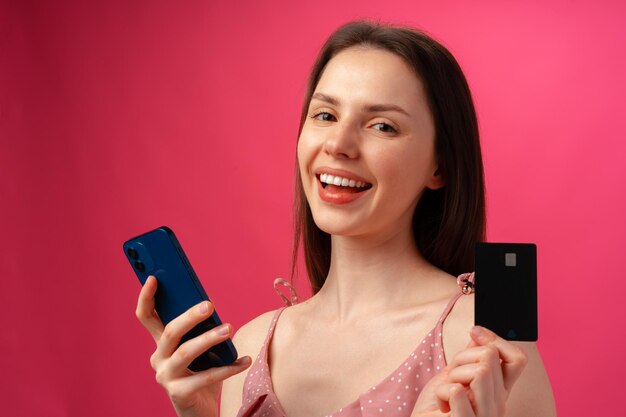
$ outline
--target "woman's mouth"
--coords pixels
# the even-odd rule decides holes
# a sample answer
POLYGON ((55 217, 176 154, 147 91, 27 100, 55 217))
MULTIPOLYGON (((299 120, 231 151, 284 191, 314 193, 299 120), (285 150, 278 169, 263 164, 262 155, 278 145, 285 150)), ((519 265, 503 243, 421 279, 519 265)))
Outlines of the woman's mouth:
POLYGON ((353 201, 361 196, 366 191, 372 187, 372 184, 365 182, 326 173, 323 173, 317 176, 320 185, 319 190, 320 197, 325 201, 337 204, 344 204, 353 201))

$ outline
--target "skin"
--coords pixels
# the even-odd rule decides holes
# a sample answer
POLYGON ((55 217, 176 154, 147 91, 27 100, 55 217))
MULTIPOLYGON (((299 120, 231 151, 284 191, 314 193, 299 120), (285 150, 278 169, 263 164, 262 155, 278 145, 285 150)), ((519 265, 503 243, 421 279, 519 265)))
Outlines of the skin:
MULTIPOLYGON (((273 387, 288 417, 327 415, 348 404, 392 372, 434 326, 450 298, 459 291, 454 277, 428 263, 420 254, 411 235, 411 217, 424 189, 446 186, 438 174, 434 146, 434 127, 421 82, 401 58, 386 51, 356 47, 342 51, 329 62, 317 87, 298 144, 298 156, 304 189, 317 225, 332 236, 331 269, 322 290, 308 300, 285 310, 278 322, 270 349, 270 369, 273 387), (372 187, 358 199, 346 204, 329 203, 320 197, 318 179, 319 169, 341 169, 366 180, 372 187), (371 104, 393 104, 403 111, 366 109, 371 104)), ((485 329, 473 327, 473 295, 461 297, 444 324, 444 351, 448 366, 428 383, 418 400, 412 416, 499 417, 556 415, 550 386, 534 343, 511 343, 485 329)), ((180 317, 163 330, 152 316, 154 287, 143 288, 137 314, 158 343, 152 361, 159 383, 164 386, 180 416, 215 416, 215 399, 222 379, 221 416, 235 416, 239 410, 248 358, 225 370, 211 370, 193 375, 184 368, 201 350, 224 339, 212 333, 192 346, 174 349, 183 332, 201 320, 199 310, 180 317)), ((242 327, 232 340, 242 356, 257 357, 274 312, 267 312, 242 327)))

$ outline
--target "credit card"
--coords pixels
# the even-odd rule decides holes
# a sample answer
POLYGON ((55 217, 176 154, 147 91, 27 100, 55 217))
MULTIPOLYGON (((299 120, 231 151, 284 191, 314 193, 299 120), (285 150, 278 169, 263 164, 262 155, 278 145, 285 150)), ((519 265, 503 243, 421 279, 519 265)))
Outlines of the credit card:
POLYGON ((481 242, 476 245, 475 250, 475 324, 485 327, 493 331, 506 340, 517 341, 536 341, 538 337, 537 290, 537 272, 536 245, 529 243, 493 243, 481 242))

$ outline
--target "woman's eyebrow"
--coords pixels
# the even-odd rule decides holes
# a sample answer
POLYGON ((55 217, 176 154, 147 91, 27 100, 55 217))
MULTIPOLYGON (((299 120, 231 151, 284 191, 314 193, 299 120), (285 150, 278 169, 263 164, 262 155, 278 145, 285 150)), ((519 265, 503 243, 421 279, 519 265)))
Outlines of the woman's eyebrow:
MULTIPOLYGON (((409 113, 401 107, 394 104, 370 104, 364 106, 364 110, 370 112, 374 112, 395 111, 403 114, 410 118, 411 116, 409 113)), ((326 102, 332 105, 338 106, 340 101, 333 97, 323 93, 317 92, 312 95, 311 98, 326 102)))

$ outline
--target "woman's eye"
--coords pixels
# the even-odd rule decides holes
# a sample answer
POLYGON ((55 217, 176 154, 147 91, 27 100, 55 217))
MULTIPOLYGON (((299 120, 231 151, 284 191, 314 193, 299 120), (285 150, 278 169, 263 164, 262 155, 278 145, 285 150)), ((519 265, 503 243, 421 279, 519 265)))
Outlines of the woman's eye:
POLYGON ((322 121, 333 121, 330 119, 335 117, 331 114, 327 112, 318 112, 311 117, 313 118, 322 121))
POLYGON ((394 128, 390 125, 382 122, 377 122, 379 123, 376 123, 372 126, 380 126, 379 130, 382 132, 387 133, 396 133, 396 129, 394 128))

